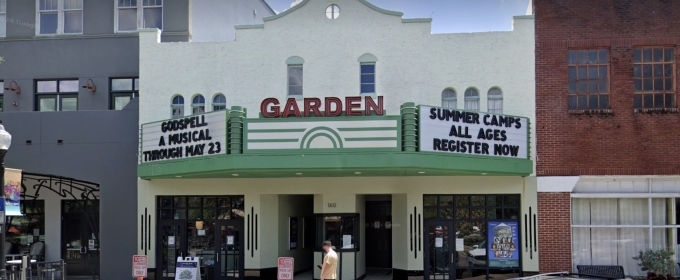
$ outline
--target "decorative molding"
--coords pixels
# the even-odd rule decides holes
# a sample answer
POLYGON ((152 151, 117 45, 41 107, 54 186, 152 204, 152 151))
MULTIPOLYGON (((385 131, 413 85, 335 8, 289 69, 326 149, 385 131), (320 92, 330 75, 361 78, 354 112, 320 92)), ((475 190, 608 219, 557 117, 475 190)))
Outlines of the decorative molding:
POLYGON ((430 23, 432 22, 432 18, 410 18, 406 19, 402 19, 402 23, 430 23))
POLYGON ((99 196, 100 188, 99 184, 65 177, 24 172, 22 174, 22 199, 39 199, 41 191, 50 191, 64 198, 78 200, 78 199, 87 200, 98 200, 99 196))

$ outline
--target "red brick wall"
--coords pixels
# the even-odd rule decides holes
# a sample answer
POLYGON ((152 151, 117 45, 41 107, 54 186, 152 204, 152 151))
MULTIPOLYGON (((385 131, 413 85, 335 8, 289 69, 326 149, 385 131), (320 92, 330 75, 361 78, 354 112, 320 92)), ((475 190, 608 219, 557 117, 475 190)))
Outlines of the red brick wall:
POLYGON ((570 193, 538 193, 538 239, 539 261, 539 269, 540 273, 567 271, 572 271, 572 256, 570 218, 571 211, 570 202, 570 193))
POLYGON ((680 81, 680 46, 680 0, 535 0, 536 51, 536 86, 537 176, 573 175, 661 175, 680 174, 680 113, 634 113, 632 69, 633 51, 634 46, 675 46, 676 106, 678 102, 677 88, 680 81), (590 115, 569 113, 567 107, 567 53, 569 49, 585 49, 589 48, 610 48, 610 105, 613 115, 590 115))

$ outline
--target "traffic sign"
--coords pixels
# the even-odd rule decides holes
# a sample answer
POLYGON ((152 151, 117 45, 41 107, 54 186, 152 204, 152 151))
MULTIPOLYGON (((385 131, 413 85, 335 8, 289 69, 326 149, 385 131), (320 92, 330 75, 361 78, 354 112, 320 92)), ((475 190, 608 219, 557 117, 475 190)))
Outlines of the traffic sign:
POLYGON ((146 278, 147 276, 148 265, 147 264, 147 256, 139 255, 134 255, 133 258, 133 275, 132 273, 133 278, 146 278))
POLYGON ((294 259, 289 257, 282 257, 278 258, 278 271, 277 276, 278 274, 278 280, 293 280, 294 270, 294 259))

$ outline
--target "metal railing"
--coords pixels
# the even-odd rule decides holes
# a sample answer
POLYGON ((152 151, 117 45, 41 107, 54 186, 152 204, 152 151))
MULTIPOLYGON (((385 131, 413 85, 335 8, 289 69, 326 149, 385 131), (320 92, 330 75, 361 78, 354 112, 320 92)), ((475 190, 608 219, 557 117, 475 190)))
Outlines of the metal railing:
POLYGON ((20 264, 7 266, 7 280, 66 280, 66 265, 63 260, 46 262, 30 262, 24 258, 23 262, 20 264))

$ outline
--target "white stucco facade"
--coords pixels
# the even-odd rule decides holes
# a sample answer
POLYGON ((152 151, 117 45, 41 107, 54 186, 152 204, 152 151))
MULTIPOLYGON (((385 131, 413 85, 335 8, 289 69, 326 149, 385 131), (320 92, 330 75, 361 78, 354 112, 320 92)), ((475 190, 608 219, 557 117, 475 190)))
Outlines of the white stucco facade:
MULTIPOLYGON (((479 111, 487 112, 487 91, 496 87, 502 90, 503 114, 526 117, 532 122, 530 150, 531 160, 535 160, 535 151, 533 121, 535 117, 534 88, 534 16, 515 16, 512 31, 497 32, 446 34, 431 34, 431 19, 403 19, 401 13, 383 10, 363 0, 336 0, 341 12, 337 19, 327 19, 325 11, 330 2, 305 0, 294 7, 278 15, 264 19, 264 25, 236 27, 236 41, 214 42, 160 43, 158 30, 140 31, 140 124, 172 118, 171 101, 177 95, 184 97, 184 115, 191 115, 193 96, 204 95, 206 112, 212 111, 212 97, 219 93, 226 95, 227 107, 240 106, 247 108, 247 118, 257 118, 263 98, 273 97, 285 103, 288 90, 287 59, 297 56, 303 60, 303 97, 333 97, 360 96, 360 57, 368 53, 376 58, 375 93, 370 97, 383 96, 386 115, 400 115, 400 105, 406 102, 438 106, 442 104, 442 91, 453 88, 457 94, 457 109, 464 109, 466 88, 475 88, 479 93, 479 111)), ((331 213, 364 213, 364 198, 368 195, 391 195, 393 223, 393 268, 405 271, 423 271, 423 248, 416 253, 403 246, 413 232, 422 231, 423 226, 415 230, 407 227, 411 213, 423 215, 423 196, 427 194, 520 194, 522 217, 536 207, 536 178, 532 176, 465 176, 455 177, 426 177, 306 178, 265 179, 261 178, 159 179, 139 180, 138 198, 140 215, 146 215, 142 209, 150 209, 151 221, 156 219, 155 205, 158 196, 203 195, 244 195, 246 208, 260 214, 258 237, 262 240, 262 248, 277 248, 245 252, 245 269, 268 269, 276 266, 277 258, 287 251, 284 238, 267 238, 269 234, 286 234, 285 213, 294 212, 294 206, 289 198, 296 195, 314 195, 314 214, 331 213), (338 206, 335 210, 323 207, 331 203, 338 206)), ((538 272, 538 255, 522 254, 522 270, 538 272)), ((356 260, 355 272, 343 275, 365 275, 365 249, 353 256, 356 260)), ((155 228, 150 227, 150 244, 157 244, 155 228)), ((149 261, 154 267, 158 256, 150 255, 149 261)), ((315 278, 320 272, 314 268, 315 278)))
MULTIPOLYGON (((360 67, 357 58, 367 53, 376 56, 376 94, 384 97, 387 114, 398 114, 400 105, 405 102, 440 106, 442 90, 452 87, 457 93, 457 108, 464 109, 464 91, 471 87, 478 89, 480 111, 487 112, 487 92, 493 87, 500 87, 503 95, 503 114, 529 117, 533 122, 535 115, 534 88, 534 16, 518 16, 514 18, 513 31, 475 33, 431 34, 430 19, 404 20, 399 13, 377 10, 358 0, 335 1, 341 8, 341 15, 332 21, 324 15, 327 3, 323 1, 306 1, 277 16, 266 18, 263 26, 245 26, 236 29, 236 41, 195 43, 159 43, 158 34, 154 29, 140 32, 140 92, 140 124, 171 118, 170 102, 174 95, 183 95, 185 102, 185 112, 191 112, 191 98, 200 93, 206 98, 206 109, 210 112, 212 97, 221 92, 227 97, 227 107, 237 105, 247 108, 249 118, 258 116, 260 101, 271 96, 283 101, 287 96, 287 59, 294 56, 304 58, 303 71, 304 75, 303 92, 305 97, 360 96, 360 67)), ((532 141, 532 156, 536 148, 532 141)), ((533 131, 531 138, 536 139, 533 131)))

